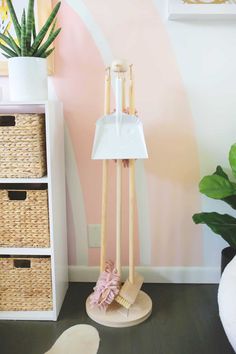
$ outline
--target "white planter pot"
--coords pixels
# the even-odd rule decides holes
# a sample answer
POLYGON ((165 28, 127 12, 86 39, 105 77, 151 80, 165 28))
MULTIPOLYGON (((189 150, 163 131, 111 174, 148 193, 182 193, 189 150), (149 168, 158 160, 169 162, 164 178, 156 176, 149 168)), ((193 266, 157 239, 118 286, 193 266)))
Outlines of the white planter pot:
POLYGON ((47 64, 47 60, 43 58, 27 57, 15 57, 8 60, 9 78, 10 99, 13 101, 40 101, 47 100, 48 96, 47 64))
POLYGON ((220 281, 218 295, 219 312, 222 323, 226 334, 232 346, 236 353, 236 300, 235 302, 236 296, 236 255, 232 261, 228 264, 223 273, 220 281))

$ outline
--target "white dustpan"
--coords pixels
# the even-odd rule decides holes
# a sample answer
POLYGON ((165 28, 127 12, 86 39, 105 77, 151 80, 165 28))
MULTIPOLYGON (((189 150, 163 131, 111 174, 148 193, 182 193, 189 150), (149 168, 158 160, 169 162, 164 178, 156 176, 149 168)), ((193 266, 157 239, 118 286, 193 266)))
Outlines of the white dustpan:
POLYGON ((101 160, 110 159, 144 159, 148 158, 147 150, 145 142, 142 123, 140 119, 135 116, 126 114, 122 112, 122 79, 118 78, 116 80, 116 112, 110 115, 107 115, 99 119, 96 124, 96 128, 92 154, 92 159, 96 160, 103 159, 101 160))
POLYGON ((117 127, 117 118, 116 114, 109 115, 105 116, 97 121, 96 125, 96 129, 94 142, 92 154, 92 159, 103 159, 144 159, 148 157, 143 131, 143 126, 141 120, 135 116, 131 116, 123 113, 122 116, 121 122, 119 122, 117 127))

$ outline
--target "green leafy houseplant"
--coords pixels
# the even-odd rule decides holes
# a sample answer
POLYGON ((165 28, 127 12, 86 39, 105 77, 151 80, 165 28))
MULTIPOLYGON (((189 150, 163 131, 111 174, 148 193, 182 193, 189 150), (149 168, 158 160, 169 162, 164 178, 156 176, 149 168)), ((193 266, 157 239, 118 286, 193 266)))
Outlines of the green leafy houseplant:
POLYGON ((34 9, 34 0, 29 0, 27 14, 24 8, 20 23, 17 17, 11 0, 7 0, 7 4, 9 9, 16 36, 16 40, 8 31, 6 35, 0 33, 0 40, 1 38, 0 47, 4 53, 2 53, 6 58, 21 57, 34 57, 47 58, 54 50, 54 48, 49 48, 61 30, 62 28, 56 29, 56 16, 60 8, 61 2, 57 3, 51 13, 44 25, 38 33, 36 33, 34 9))
MULTIPOLYGON (((214 199, 221 200, 226 203, 230 205, 236 211, 236 181, 231 181, 226 173, 221 166, 217 166, 216 171, 211 175, 203 177, 199 184, 199 189, 201 193, 209 197, 214 199)), ((193 221, 197 224, 205 224, 210 227, 213 232, 221 236, 232 248, 236 250, 236 218, 230 215, 226 214, 222 214, 215 212, 201 212, 193 215, 193 221)), ((234 177, 236 177, 236 144, 231 146, 229 154, 229 161, 234 177)))

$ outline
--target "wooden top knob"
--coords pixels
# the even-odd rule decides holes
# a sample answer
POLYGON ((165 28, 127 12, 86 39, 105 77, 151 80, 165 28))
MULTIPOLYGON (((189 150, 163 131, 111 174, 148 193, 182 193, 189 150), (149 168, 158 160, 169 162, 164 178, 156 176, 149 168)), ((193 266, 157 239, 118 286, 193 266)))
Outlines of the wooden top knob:
POLYGON ((113 60, 112 67, 112 71, 117 72, 127 72, 128 70, 128 65, 126 61, 126 60, 119 59, 114 61, 113 60))

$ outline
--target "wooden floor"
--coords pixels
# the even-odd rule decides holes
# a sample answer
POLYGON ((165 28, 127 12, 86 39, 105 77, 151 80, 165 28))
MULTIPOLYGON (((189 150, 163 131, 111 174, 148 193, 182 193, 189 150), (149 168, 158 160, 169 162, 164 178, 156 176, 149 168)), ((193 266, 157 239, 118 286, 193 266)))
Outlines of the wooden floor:
POLYGON ((42 354, 49 349, 59 335, 70 326, 81 323, 91 324, 98 329, 101 340, 98 354, 230 354, 234 353, 225 335, 218 316, 217 301, 217 285, 184 285, 162 284, 146 284, 143 289, 150 295, 153 301, 153 315, 144 323, 135 327, 123 329, 113 329, 104 327, 92 322, 86 315, 84 303, 92 288, 92 284, 78 283, 72 283, 67 294, 58 322, 28 322, 0 321, 0 354, 42 354))

